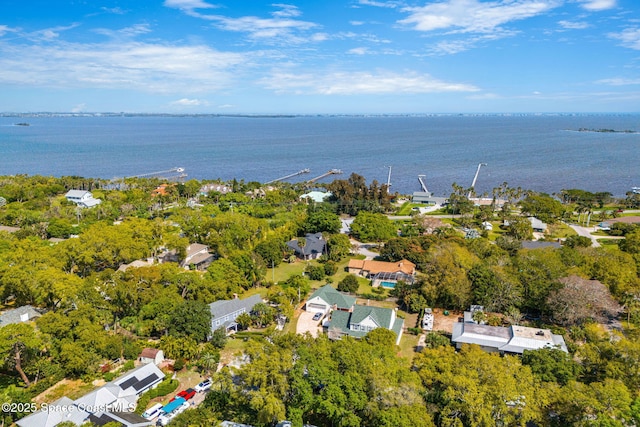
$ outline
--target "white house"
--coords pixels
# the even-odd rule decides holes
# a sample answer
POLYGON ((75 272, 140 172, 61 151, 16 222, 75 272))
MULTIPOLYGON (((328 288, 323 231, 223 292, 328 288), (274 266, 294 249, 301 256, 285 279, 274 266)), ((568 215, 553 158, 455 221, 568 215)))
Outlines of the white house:
POLYGON ((329 283, 313 293, 307 301, 305 309, 308 312, 328 314, 332 310, 347 311, 351 311, 356 301, 354 297, 341 293, 334 288, 329 283))
POLYGON ((561 335, 552 334, 550 330, 546 329, 534 328, 513 325, 509 327, 490 326, 464 322, 454 323, 451 341, 459 348, 464 344, 475 344, 480 346, 484 351, 491 352, 510 353, 521 354, 526 350, 535 350, 548 347, 550 348, 557 347, 563 351, 568 352, 564 339, 561 335))
POLYGON ((67 200, 74 203, 80 207, 92 207, 97 205, 101 203, 101 200, 94 198, 91 192, 83 190, 69 190, 65 195, 67 200))
POLYGON ((64 397, 48 405, 48 410, 37 411, 15 422, 20 427, 53 427, 63 422, 70 422, 78 426, 90 421, 97 425, 103 425, 108 422, 115 421, 126 427, 140 427, 152 425, 151 421, 146 420, 133 412, 138 399, 142 393, 158 385, 163 379, 165 375, 155 364, 151 363, 141 366, 89 393, 75 400, 64 397))

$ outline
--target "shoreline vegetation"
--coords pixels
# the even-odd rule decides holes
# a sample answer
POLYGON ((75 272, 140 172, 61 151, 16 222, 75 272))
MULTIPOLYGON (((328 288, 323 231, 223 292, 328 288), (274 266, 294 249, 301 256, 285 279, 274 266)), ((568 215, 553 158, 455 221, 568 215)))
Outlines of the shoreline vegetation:
POLYGON ((619 130, 602 128, 600 129, 582 128, 578 128, 577 132, 582 132, 603 133, 620 133, 635 134, 640 133, 640 132, 632 130, 626 129, 628 130, 619 130))

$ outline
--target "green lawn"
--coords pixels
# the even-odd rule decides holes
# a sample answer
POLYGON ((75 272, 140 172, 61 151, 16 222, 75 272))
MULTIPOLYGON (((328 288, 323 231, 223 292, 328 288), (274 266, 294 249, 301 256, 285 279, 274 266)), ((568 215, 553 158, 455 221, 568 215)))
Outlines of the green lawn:
POLYGON ((399 356, 407 359, 412 360, 416 353, 415 349, 418 343, 419 336, 415 335, 405 332, 402 336, 399 347, 400 347, 399 356))

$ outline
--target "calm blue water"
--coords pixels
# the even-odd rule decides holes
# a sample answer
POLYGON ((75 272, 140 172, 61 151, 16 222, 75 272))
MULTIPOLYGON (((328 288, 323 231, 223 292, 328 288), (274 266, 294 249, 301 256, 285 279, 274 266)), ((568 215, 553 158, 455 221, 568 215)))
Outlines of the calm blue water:
POLYGON ((640 131, 640 115, 580 115, 464 116, 390 117, 306 117, 278 118, 188 117, 32 117, 26 118, 0 117, 0 175, 20 174, 61 176, 66 175, 107 178, 136 175, 183 166, 189 178, 258 181, 265 182, 305 168, 311 169, 311 173, 294 179, 303 180, 318 176, 333 168, 341 169, 345 174, 320 180, 327 183, 334 178, 346 178, 353 172, 363 175, 369 181, 387 182, 388 166, 392 166, 392 191, 407 193, 420 190, 417 175, 425 174, 428 189, 438 195, 449 195, 453 181, 469 187, 479 162, 488 163, 481 171, 475 187, 479 193, 486 192, 506 181, 512 186, 552 193, 565 188, 579 188, 591 191, 609 191, 620 197, 633 186, 640 186, 640 134, 573 132, 579 128, 629 130, 640 131), (11 126, 25 120, 32 126, 11 126))

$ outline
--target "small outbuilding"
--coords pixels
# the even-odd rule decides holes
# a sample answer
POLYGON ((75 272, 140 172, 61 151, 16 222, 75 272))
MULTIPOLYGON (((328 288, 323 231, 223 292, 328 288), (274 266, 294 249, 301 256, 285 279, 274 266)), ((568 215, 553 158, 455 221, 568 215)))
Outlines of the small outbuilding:
POLYGON ((144 348, 138 358, 139 361, 144 364, 150 363, 154 363, 155 365, 159 365, 165 360, 163 351, 159 349, 151 348, 144 348))

